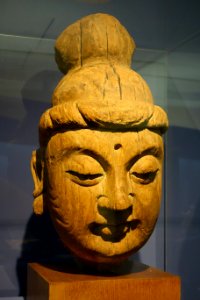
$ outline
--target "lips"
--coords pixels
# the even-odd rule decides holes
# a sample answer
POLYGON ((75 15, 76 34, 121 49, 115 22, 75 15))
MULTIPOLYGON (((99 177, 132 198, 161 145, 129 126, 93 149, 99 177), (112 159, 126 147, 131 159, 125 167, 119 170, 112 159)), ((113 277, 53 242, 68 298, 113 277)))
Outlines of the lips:
POLYGON ((126 235, 126 234, 132 230, 136 229, 140 222, 138 219, 134 219, 136 220, 129 221, 119 224, 102 224, 94 222, 89 225, 89 228, 93 235, 101 236, 104 241, 109 241, 115 243, 113 242, 118 242, 123 239, 126 235))

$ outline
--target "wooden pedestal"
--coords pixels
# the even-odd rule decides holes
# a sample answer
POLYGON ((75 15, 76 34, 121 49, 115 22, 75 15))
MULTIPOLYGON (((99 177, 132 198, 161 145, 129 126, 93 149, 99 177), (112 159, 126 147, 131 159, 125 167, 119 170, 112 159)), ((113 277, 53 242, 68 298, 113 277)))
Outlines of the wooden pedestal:
POLYGON ((141 264, 130 274, 124 275, 106 276, 83 274, 80 272, 64 271, 49 267, 36 263, 30 263, 28 271, 28 291, 27 300, 107 300, 180 300, 180 281, 179 277, 141 264))

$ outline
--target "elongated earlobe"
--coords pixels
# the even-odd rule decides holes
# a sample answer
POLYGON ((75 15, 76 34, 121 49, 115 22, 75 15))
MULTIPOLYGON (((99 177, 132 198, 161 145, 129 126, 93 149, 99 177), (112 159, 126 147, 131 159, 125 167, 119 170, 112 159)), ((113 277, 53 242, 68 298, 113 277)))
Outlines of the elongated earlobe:
POLYGON ((34 182, 34 186, 33 197, 34 195, 33 209, 35 214, 40 215, 44 212, 44 196, 43 198, 44 187, 43 183, 44 165, 41 155, 41 152, 39 148, 38 150, 34 150, 32 153, 31 164, 31 169, 32 177, 34 182))

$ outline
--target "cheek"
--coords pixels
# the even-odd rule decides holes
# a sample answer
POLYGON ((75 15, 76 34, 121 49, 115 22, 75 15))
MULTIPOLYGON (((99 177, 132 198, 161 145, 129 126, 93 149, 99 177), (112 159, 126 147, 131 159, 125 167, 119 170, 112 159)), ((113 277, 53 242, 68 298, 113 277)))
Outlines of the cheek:
POLYGON ((159 176, 154 182, 146 185, 142 185, 138 186, 136 196, 135 212, 140 219, 144 222, 149 224, 155 222, 158 216, 160 208, 161 188, 161 177, 159 176))
POLYGON ((65 216, 64 217, 65 220, 71 220, 71 224, 73 224, 74 228, 78 231, 84 230, 88 229, 88 225, 92 222, 94 222, 96 213, 96 192, 90 188, 86 187, 83 187, 73 183, 68 180, 68 181, 65 185, 65 197, 68 207, 68 211, 67 211, 65 216))
POLYGON ((81 227, 84 231, 90 223, 95 221, 96 214, 97 208, 97 201, 96 199, 99 192, 97 186, 89 187, 83 187, 71 181, 65 174, 61 168, 55 166, 48 169, 48 182, 47 186, 48 204, 49 208, 52 214, 62 222, 63 226, 67 226, 70 231, 81 231, 81 227))

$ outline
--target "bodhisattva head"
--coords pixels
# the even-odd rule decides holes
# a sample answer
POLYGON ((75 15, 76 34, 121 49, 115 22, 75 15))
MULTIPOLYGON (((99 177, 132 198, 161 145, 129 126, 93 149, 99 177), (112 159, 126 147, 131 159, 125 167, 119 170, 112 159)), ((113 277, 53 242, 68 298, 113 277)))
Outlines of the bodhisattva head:
POLYGON ((54 91, 52 99, 52 107, 44 112, 40 120, 39 130, 40 140, 40 149, 33 152, 32 161, 32 172, 35 185, 34 196, 34 212, 41 215, 46 208, 50 213, 55 227, 63 243, 78 257, 86 261, 96 263, 113 263, 121 261, 142 247, 151 235, 159 213, 161 192, 163 151, 162 135, 168 127, 168 121, 165 112, 159 107, 153 104, 153 99, 148 86, 141 76, 130 68, 131 60, 135 46, 134 42, 124 27, 114 17, 103 14, 95 14, 86 17, 69 26, 59 37, 56 43, 56 60, 60 69, 65 75, 54 91))

